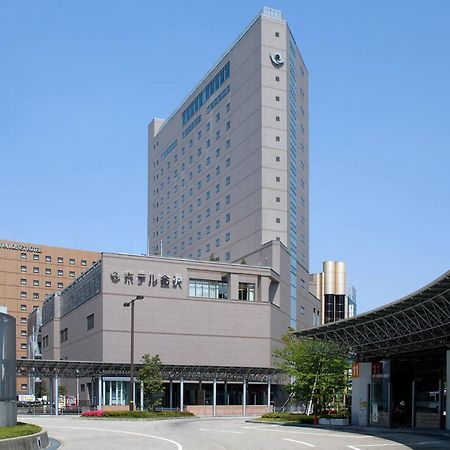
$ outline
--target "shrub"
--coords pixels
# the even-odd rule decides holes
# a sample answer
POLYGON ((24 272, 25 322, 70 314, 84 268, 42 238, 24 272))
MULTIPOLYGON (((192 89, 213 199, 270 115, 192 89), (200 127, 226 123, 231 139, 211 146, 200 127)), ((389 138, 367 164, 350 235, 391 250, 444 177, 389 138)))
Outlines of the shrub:
POLYGON ((80 414, 84 417, 126 418, 145 419, 160 419, 176 417, 190 417, 195 415, 190 412, 186 411, 185 412, 175 411, 161 411, 157 412, 153 411, 139 411, 141 410, 131 411, 126 410, 124 411, 111 411, 93 410, 91 411, 87 411, 80 414))
POLYGON ((314 424, 314 416, 309 415, 290 413, 275 412, 271 413, 267 413, 260 417, 264 420, 271 420, 280 421, 293 422, 307 424, 314 424))
POLYGON ((82 413, 81 416, 86 417, 101 417, 104 415, 104 411, 100 410, 90 410, 82 413))

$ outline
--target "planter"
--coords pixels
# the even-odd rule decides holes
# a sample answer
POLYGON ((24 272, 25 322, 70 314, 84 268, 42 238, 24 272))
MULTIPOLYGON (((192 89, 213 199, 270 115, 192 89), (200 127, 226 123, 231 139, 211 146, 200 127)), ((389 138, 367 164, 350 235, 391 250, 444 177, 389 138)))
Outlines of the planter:
POLYGON ((349 424, 349 419, 347 418, 325 418, 321 417, 320 419, 319 417, 319 425, 341 426, 348 426, 349 424))

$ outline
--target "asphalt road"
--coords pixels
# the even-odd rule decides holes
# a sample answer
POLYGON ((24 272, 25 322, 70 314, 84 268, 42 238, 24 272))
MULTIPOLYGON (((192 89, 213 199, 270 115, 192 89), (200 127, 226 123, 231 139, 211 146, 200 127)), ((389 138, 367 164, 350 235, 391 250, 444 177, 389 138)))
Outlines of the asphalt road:
POLYGON ((229 418, 191 419, 151 421, 109 420, 84 419, 76 417, 24 416, 19 420, 35 423, 47 429, 50 438, 58 439, 62 443, 61 449, 105 449, 112 450, 119 449, 202 450, 263 450, 268 449, 287 450, 315 448, 319 450, 352 450, 403 449, 446 450, 450 449, 450 440, 441 437, 391 432, 382 432, 376 436, 341 431, 312 428, 249 423, 243 418, 229 418))

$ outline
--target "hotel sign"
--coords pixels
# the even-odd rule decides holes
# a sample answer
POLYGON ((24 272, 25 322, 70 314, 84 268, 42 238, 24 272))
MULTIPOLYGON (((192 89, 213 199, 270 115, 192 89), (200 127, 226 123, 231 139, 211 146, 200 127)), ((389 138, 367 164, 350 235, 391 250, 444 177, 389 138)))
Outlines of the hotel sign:
POLYGON ((41 253, 41 249, 38 247, 29 246, 18 243, 10 243, 0 242, 0 249, 5 249, 19 251, 26 252, 41 253))
POLYGON ((136 284, 138 286, 148 285, 149 287, 174 288, 182 288, 182 276, 177 274, 176 275, 158 274, 139 272, 136 274, 129 272, 120 273, 115 271, 110 273, 110 279, 113 284, 119 284, 132 285, 136 284))

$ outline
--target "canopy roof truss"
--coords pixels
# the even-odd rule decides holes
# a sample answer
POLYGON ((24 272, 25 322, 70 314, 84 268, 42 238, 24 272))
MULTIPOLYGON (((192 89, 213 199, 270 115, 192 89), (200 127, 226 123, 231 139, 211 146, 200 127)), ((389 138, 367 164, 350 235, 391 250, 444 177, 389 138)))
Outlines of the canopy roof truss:
POLYGON ((332 341, 350 347, 359 360, 368 360, 376 358, 384 358, 398 354, 430 349, 450 348, 450 271, 447 271, 444 275, 418 291, 406 297, 377 309, 351 318, 331 323, 296 333, 297 337, 309 337, 322 340, 332 341))

